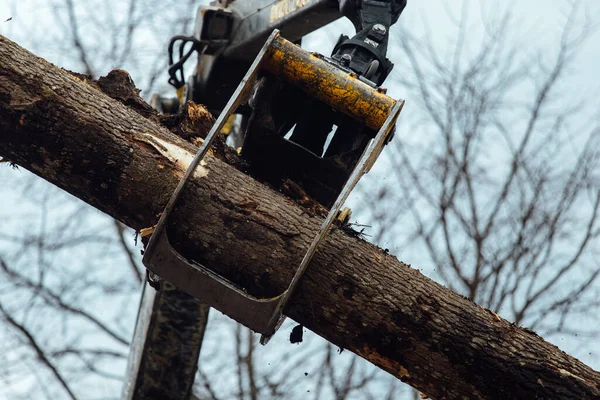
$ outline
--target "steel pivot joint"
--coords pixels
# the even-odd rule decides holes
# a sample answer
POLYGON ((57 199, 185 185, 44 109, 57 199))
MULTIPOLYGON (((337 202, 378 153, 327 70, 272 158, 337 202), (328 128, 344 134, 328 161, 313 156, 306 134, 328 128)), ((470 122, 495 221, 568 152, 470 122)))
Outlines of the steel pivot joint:
POLYGON ((378 86, 382 84, 393 68, 393 64, 386 57, 390 26, 396 22, 407 4, 407 0, 340 0, 340 10, 354 25, 357 32, 353 38, 341 35, 333 51, 332 58, 340 62, 344 59, 344 64, 359 75, 369 80, 378 86), (351 59, 348 63, 348 55, 351 59))

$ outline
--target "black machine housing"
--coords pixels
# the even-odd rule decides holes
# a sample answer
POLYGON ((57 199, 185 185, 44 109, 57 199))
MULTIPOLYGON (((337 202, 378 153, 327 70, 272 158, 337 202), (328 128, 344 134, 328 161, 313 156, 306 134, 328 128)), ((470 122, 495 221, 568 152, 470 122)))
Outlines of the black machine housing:
MULTIPOLYGON (((386 57, 390 28, 398 19, 406 4, 406 0, 220 0, 198 8, 194 37, 175 36, 169 45, 170 63, 170 83, 180 91, 180 102, 188 100, 204 104, 215 115, 219 114, 231 96, 267 37, 273 29, 280 29, 283 37, 299 44, 303 36, 342 16, 349 18, 357 31, 353 38, 341 35, 328 61, 343 70, 354 73, 364 82, 375 88, 380 87, 394 66, 386 57), (183 65, 193 52, 198 52, 198 61, 195 73, 184 83, 183 65), (179 41, 179 61, 173 62, 174 46, 179 41)), ((237 110, 242 116, 243 145, 242 156, 248 160, 254 175, 276 186, 288 179, 298 183, 312 198, 329 208, 348 178, 369 140, 374 137, 375 132, 309 96, 290 83, 285 83, 272 74, 264 73, 249 104, 237 110)))

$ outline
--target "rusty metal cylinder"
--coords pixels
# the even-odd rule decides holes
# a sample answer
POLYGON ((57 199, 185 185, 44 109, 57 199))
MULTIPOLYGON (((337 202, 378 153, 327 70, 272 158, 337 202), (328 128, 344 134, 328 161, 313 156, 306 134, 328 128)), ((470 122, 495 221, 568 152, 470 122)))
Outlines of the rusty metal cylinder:
POLYGON ((305 50, 278 35, 268 48, 266 57, 263 66, 266 70, 298 86, 308 94, 320 100, 333 108, 351 117, 372 129, 377 130, 381 127, 397 101, 361 81, 353 74, 345 72, 316 55, 305 50))

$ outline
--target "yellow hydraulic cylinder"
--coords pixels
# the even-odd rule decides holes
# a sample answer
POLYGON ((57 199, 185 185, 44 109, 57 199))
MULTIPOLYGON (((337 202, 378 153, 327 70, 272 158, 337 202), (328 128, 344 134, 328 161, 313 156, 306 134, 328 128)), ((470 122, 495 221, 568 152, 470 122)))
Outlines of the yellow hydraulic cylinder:
POLYGON ((359 80, 356 74, 348 73, 324 60, 321 55, 307 51, 281 37, 277 36, 267 50, 267 56, 264 61, 263 68, 275 75, 284 78, 304 90, 307 94, 316 98, 335 109, 357 120, 372 129, 377 130, 381 127, 397 101, 384 94, 382 90, 374 88, 359 80))

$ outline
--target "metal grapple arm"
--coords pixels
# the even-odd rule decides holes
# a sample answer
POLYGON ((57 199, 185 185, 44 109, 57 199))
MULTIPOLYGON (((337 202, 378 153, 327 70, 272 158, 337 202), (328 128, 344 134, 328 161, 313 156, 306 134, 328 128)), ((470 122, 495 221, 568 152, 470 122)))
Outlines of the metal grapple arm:
POLYGON ((218 111, 226 101, 273 29, 279 29, 283 37, 296 43, 304 36, 343 16, 350 18, 356 29, 356 35, 351 38, 342 34, 332 54, 335 61, 380 86, 394 66, 386 57, 390 25, 394 24, 406 6, 406 0, 221 0, 212 2, 210 6, 199 6, 194 35, 189 37, 183 36, 174 37, 169 47, 170 61, 170 83, 179 90, 185 83, 183 64, 195 51, 199 53, 198 68, 187 88, 188 94, 183 97, 206 104, 213 111, 218 111), (175 62, 173 54, 179 51, 179 60, 175 62))

